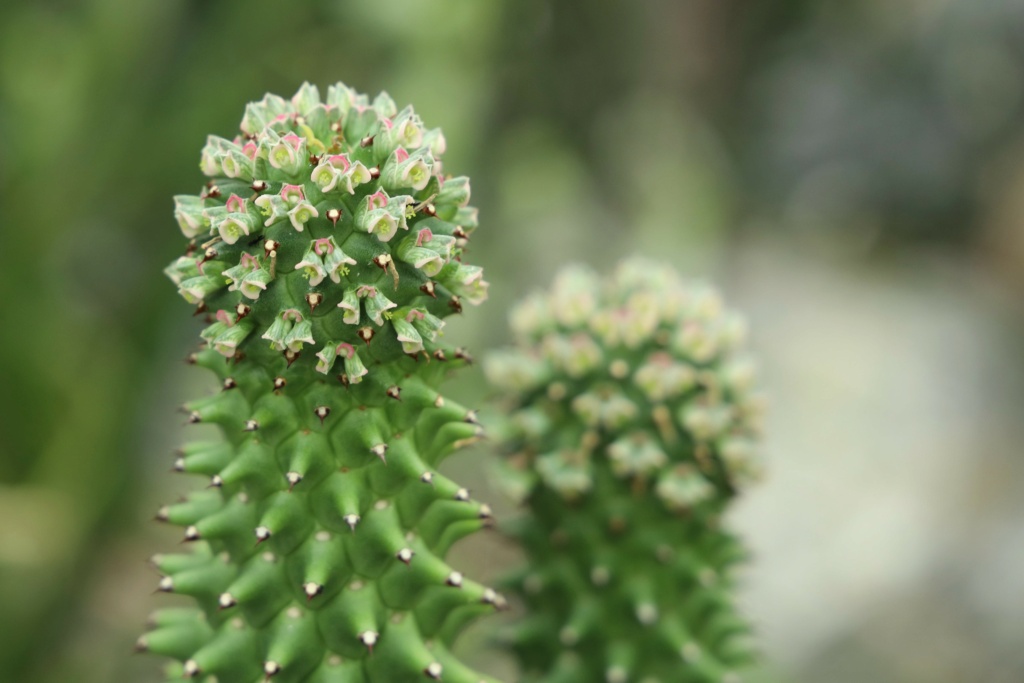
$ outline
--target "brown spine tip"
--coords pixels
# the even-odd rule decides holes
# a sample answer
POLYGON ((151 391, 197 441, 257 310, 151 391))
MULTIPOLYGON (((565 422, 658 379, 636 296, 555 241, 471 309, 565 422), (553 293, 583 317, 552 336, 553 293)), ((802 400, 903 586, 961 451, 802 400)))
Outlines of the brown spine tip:
POLYGON ((316 407, 313 412, 319 419, 322 426, 325 419, 330 415, 331 411, 330 407, 321 405, 316 407))
POLYGON ((415 554, 411 549, 407 548, 403 548, 396 553, 396 558, 408 566, 415 554))
POLYGON ((465 348, 461 347, 455 349, 454 354, 456 358, 464 361, 468 364, 472 364, 474 361, 473 357, 470 354, 465 348))
POLYGON ((230 390, 238 387, 236 382, 233 378, 229 377, 224 379, 223 386, 223 390, 230 390))
POLYGON ((375 333, 373 329, 368 326, 364 326, 366 327, 359 328, 357 332, 358 336, 368 345, 373 338, 375 333))
POLYGON ((327 219, 331 221, 332 225, 336 226, 337 222, 340 220, 342 214, 341 210, 335 208, 327 210, 326 215, 327 219))
POLYGON ((359 143, 360 147, 364 148, 368 147, 372 145, 375 137, 374 135, 370 135, 365 137, 361 139, 359 143))
POLYGON ((443 349, 438 348, 433 352, 433 356, 437 361, 443 362, 447 360, 447 357, 443 349))
POLYGON ((442 665, 437 662, 433 662, 424 668, 423 672, 426 677, 433 680, 441 680, 442 670, 442 665))
POLYGON ((470 496, 469 491, 465 488, 459 488, 454 495, 454 500, 461 502, 467 502, 470 500, 470 496))
POLYGON ((347 514, 342 518, 349 527, 352 532, 354 532, 357 525, 360 520, 360 516, 355 514, 347 514))
POLYGON ((223 592, 218 597, 218 608, 222 610, 230 608, 238 604, 236 598, 228 592, 223 592))
POLYGON ((381 173, 380 168, 376 166, 369 168, 370 177, 375 180, 379 178, 381 173))
POLYGON ((184 535, 184 542, 193 542, 198 540, 202 537, 196 526, 191 525, 186 528, 184 535))
POLYGON ((282 671, 282 667, 277 663, 273 661, 266 661, 263 668, 267 680, 269 680, 276 675, 282 671))
POLYGON ((289 367, 299 358, 300 354, 298 351, 293 351, 290 349, 286 349, 283 354, 287 362, 287 367, 291 368, 289 367))
POLYGON ((429 280, 419 287, 420 291, 429 296, 436 299, 436 291, 435 283, 431 280, 429 280))
POLYGON ((273 388, 276 390, 281 390, 288 384, 285 378, 279 376, 274 378, 273 383, 273 388))
POLYGON ((254 180, 250 187, 253 192, 257 193, 261 193, 267 190, 268 186, 267 182, 263 180, 254 180))
POLYGON ((387 396, 395 400, 401 400, 400 394, 401 390, 396 384, 387 388, 386 393, 387 396))
POLYGON ((218 251, 213 246, 205 248, 203 256, 195 263, 200 273, 205 274, 203 268, 204 264, 211 260, 216 259, 219 255, 218 251))
POLYGON ((240 303, 235 307, 237 318, 237 320, 241 320, 247 316, 251 311, 251 307, 244 303, 240 303))
POLYGON ((254 530, 254 534, 257 539, 256 545, 258 545, 270 538, 272 534, 270 530, 265 526, 259 526, 254 530))
POLYGON ((445 581, 446 585, 457 588, 461 588, 463 584, 463 576, 460 572, 452 571, 448 576, 445 581))
POLYGON ((310 292, 304 297, 309 307, 311 315, 318 306, 322 303, 323 299, 323 294, 316 292, 310 292))
POLYGON ((431 484, 432 486, 434 476, 432 472, 426 471, 421 475, 420 480, 422 483, 431 484))
POLYGON ((206 312, 208 309, 205 301, 201 301, 197 306, 194 311, 193 316, 198 316, 206 312))
POLYGON ((312 581, 304 583, 303 587, 303 591, 306 596, 308 602, 323 592, 324 588, 321 584, 312 581))
POLYGON ((455 238, 464 240, 469 238, 469 236, 461 226, 456 226, 452 234, 455 238))
POLYGON ((256 420, 251 419, 246 421, 243 431, 250 432, 254 432, 258 430, 260 426, 256 420))
POLYGON ((449 301, 449 307, 457 313, 462 313, 463 308, 462 307, 461 298, 456 295, 452 295, 449 301))

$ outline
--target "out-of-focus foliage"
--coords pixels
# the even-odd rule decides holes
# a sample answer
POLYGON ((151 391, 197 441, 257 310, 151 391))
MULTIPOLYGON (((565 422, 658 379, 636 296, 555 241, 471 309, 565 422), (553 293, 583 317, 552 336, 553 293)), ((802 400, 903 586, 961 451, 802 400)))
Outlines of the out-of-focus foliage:
MULTIPOLYGON (((364 91, 386 89, 447 131, 449 164, 471 175, 484 224, 472 248, 492 278, 492 304, 451 331, 479 348, 505 341, 504 309, 565 260, 588 261, 601 268, 634 251, 673 261, 690 275, 714 275, 750 317, 773 395, 769 480, 740 521, 761 557, 749 575, 749 604, 783 680, 1016 681, 1024 676, 1012 615, 1024 610, 1019 527, 1024 474, 1019 459, 1024 392, 1021 346, 1024 276, 1024 6, 1005 0, 782 0, 768 4, 725 0, 434 1, 341 2, 52 0, 0 4, 0 566, 0 670, 5 680, 34 682, 152 680, 153 664, 126 656, 140 621, 157 602, 143 597, 155 580, 140 560, 173 539, 138 523, 179 490, 166 483, 167 452, 181 441, 174 406, 206 385, 176 364, 196 335, 159 271, 179 248, 169 197, 195 190, 197 151, 206 134, 234 131, 241 103, 302 83, 344 80, 364 91)), ((507 555, 499 538, 462 550, 486 578, 507 555)), ((483 401, 478 375, 457 386, 467 401, 483 401)))

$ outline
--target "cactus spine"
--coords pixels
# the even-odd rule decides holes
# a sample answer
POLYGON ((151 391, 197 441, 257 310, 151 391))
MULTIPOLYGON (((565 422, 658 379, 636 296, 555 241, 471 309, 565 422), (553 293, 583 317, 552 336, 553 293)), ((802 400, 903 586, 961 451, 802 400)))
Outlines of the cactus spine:
POLYGON ((158 610, 138 648, 176 659, 167 676, 219 683, 374 683, 421 680, 472 683, 488 680, 454 659, 447 647, 470 618, 501 605, 502 597, 449 567, 442 558, 455 541, 489 523, 490 510, 435 469, 445 455, 480 436, 474 413, 441 396, 437 388, 446 371, 469 361, 466 352, 441 341, 442 318, 487 297, 481 269, 460 259, 476 220, 466 177, 443 177, 440 157, 446 145, 440 130, 427 130, 410 107, 400 111, 385 93, 370 101, 341 84, 330 87, 323 102, 316 87, 306 84, 289 100, 271 94, 246 108, 239 137, 229 140, 211 136, 202 152, 200 168, 210 179, 198 196, 176 196, 175 216, 189 242, 187 251, 166 269, 182 296, 207 317, 203 348, 189 360, 216 373, 221 391, 187 404, 188 422, 218 424, 224 439, 187 445, 174 465, 178 471, 207 476, 211 486, 159 511, 157 518, 182 527, 192 552, 155 556, 162 591, 193 596, 197 607, 158 610))
POLYGON ((751 658, 743 637, 748 627, 733 611, 730 569, 744 555, 738 541, 720 527, 720 517, 736 493, 753 475, 752 440, 758 431, 759 401, 751 391, 752 367, 738 352, 743 336, 743 321, 723 311, 714 291, 685 285, 670 269, 631 259, 607 282, 580 268, 567 268, 557 278, 550 294, 536 294, 514 310, 511 319, 519 347, 487 358, 488 378, 512 398, 504 443, 511 456, 505 478, 528 512, 512 530, 527 554, 528 566, 510 582, 526 604, 528 615, 516 628, 511 643, 528 680, 549 682, 730 683, 740 680, 736 670, 751 658))

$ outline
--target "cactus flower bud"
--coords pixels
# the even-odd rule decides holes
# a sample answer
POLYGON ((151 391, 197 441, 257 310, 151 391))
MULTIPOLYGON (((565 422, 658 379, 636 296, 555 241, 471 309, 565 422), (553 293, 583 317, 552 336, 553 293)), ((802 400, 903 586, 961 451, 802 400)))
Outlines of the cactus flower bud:
POLYGON ((237 288, 240 293, 247 298, 253 300, 257 300, 262 292, 266 289, 272 278, 269 272, 261 267, 246 274, 240 282, 237 288))
POLYGON ((241 179, 247 181, 252 181, 254 169, 253 159, 247 155, 243 150, 232 150, 225 152, 221 159, 221 167, 225 177, 241 179))
POLYGON ((334 155, 339 163, 333 163, 329 160, 322 160, 314 170, 311 175, 311 179, 323 193, 331 192, 337 185, 339 180, 343 175, 343 170, 339 169, 339 165, 343 165, 346 168, 350 165, 345 155, 334 155))
POLYGON ((424 347, 422 338, 414 326, 402 317, 393 317, 391 321, 394 327, 398 341, 401 342, 403 351, 407 354, 415 354, 423 350, 424 347))
POLYGON ((311 242, 301 261, 295 265, 295 270, 301 270, 303 274, 308 280, 311 287, 319 285, 327 275, 327 273, 323 259, 319 252, 315 248, 315 243, 311 242))
POLYGON ((321 104, 319 89, 314 84, 304 83, 291 99, 291 108, 298 113, 302 115, 307 115, 316 107, 321 104))
POLYGON ((226 357, 230 358, 234 356, 238 347, 248 336, 251 332, 253 328, 252 322, 243 320, 225 329, 212 340, 212 345, 215 351, 226 357))
POLYGON ((443 156, 446 151, 447 143, 442 131, 439 129, 432 129, 424 132, 422 143, 423 146, 427 147, 435 158, 443 156))
POLYGON ((302 201, 291 209, 288 213, 289 218, 293 227, 299 232, 302 232, 305 224, 315 217, 319 215, 318 210, 308 202, 302 201))
POLYGON ((345 289, 342 300, 337 306, 343 310, 343 321, 349 325, 358 325, 360 320, 360 307, 357 294, 355 289, 345 289))
POLYGON ((215 228, 226 244, 235 244, 238 240, 244 236, 248 236, 255 227, 255 223, 248 214, 239 212, 240 213, 231 213, 224 217, 215 224, 215 228))
POLYGON ((261 195, 254 200, 254 204, 259 210, 261 214, 267 217, 264 226, 269 227, 275 223, 281 218, 287 215, 288 207, 279 197, 268 195, 261 195))
POLYGON ((411 323, 423 338, 430 341, 435 341, 444 325, 444 321, 429 312, 419 309, 411 309, 403 318, 411 323))
POLYGON ((182 256, 165 268, 164 273, 173 281, 175 285, 180 285, 183 280, 200 275, 195 259, 187 256, 182 256))
POLYGON ((205 300, 207 296, 211 295, 219 290, 224 286, 220 278, 210 275, 201 275, 183 280, 179 286, 179 293, 189 304, 197 304, 205 300))
POLYGON ((399 228, 407 229, 405 211, 405 207, 412 201, 411 197, 405 195, 391 197, 383 189, 367 196, 357 207, 355 214, 355 222, 358 229, 376 236, 379 241, 388 242, 393 238, 399 228))
POLYGON ((427 151, 418 153, 413 157, 402 147, 398 147, 388 158, 381 170, 381 182, 384 187, 392 191, 411 188, 416 191, 424 190, 431 177, 434 161, 433 156, 427 151))
POLYGON ((201 153, 200 168, 204 175, 212 177, 221 174, 221 161, 223 157, 223 151, 220 143, 221 139, 215 136, 208 136, 206 144, 201 153))
POLYGON ((443 183, 435 201, 437 205, 448 204, 458 207, 466 207, 470 199, 470 186, 468 177, 461 176, 459 177, 446 179, 443 183))
POLYGON ((446 262, 438 253, 428 249, 416 246, 417 239, 414 235, 402 241, 398 253, 399 259, 411 265, 420 270, 426 275, 430 277, 436 276, 441 270, 446 262))
POLYGON ((275 317, 269 328, 263 333, 262 338, 268 340, 272 349, 282 351, 286 348, 286 339, 292 329, 295 319, 302 317, 293 309, 283 311, 280 315, 275 317))
POLYGON ((319 251, 322 249, 324 267, 331 280, 336 284, 340 284, 342 277, 348 275, 348 266, 356 266, 356 261, 345 254, 335 242, 333 236, 322 240, 317 240, 315 249, 319 251))
POLYGON ((383 295, 376 287, 364 285, 359 287, 356 291, 356 295, 365 300, 364 306, 367 317, 374 321, 379 326, 384 324, 383 317, 388 310, 396 307, 396 304, 383 295))
POLYGON ((342 355, 345 372, 348 382, 353 384, 358 383, 368 372, 361 360, 358 352, 354 346, 342 343, 337 347, 338 355, 342 355))
POLYGON ((265 150, 267 161, 273 168, 278 169, 290 177, 298 174, 307 164, 307 152, 305 139, 300 137, 293 132, 279 138, 273 135, 268 136, 265 143, 265 150))
POLYGON ((311 344, 315 343, 312 332, 312 320, 302 318, 300 318, 292 327, 285 337, 284 342, 287 349, 294 352, 301 351, 303 344, 311 344))
POLYGON ((475 266, 458 263, 454 271, 444 282, 449 289, 472 304, 477 305, 486 300, 489 284, 482 279, 482 268, 475 266))
POLYGON ((317 352, 316 356, 318 360, 315 370, 323 374, 328 374, 330 371, 338 354, 339 346, 336 342, 328 342, 321 350, 317 352))
POLYGON ((211 228, 209 222, 204 215, 204 200, 195 196, 179 195, 174 197, 175 207, 174 213, 182 232, 186 238, 192 239, 206 232, 211 228))

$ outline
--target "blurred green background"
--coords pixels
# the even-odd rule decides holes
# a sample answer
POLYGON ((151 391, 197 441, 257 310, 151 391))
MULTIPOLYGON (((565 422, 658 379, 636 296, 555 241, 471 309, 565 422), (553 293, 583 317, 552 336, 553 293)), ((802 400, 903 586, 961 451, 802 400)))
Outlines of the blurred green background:
MULTIPOLYGON (((194 342, 197 326, 160 272, 184 244, 171 215, 171 195, 199 189, 198 154, 207 133, 233 136, 245 104, 268 91, 289 95, 305 79, 324 87, 338 79, 370 94, 384 89, 448 135, 447 169, 470 175, 482 220, 471 255, 490 275, 492 300, 453 323, 451 333, 479 354, 506 341, 504 311, 566 260, 606 267, 635 251, 671 261, 690 275, 712 279, 749 315, 771 402, 766 482, 741 503, 733 521, 755 550, 742 595, 769 661, 756 680, 816 683, 1017 683, 1024 679, 1024 157, 1024 3, 1007 0, 659 0, 637 3, 620 0, 407 0, 276 2, 261 0, 48 0, 0 5, 0 681, 14 683, 157 681, 158 662, 129 654, 146 614, 168 597, 149 595, 158 580, 144 559, 178 542, 174 532, 146 522, 157 506, 196 485, 168 475, 172 449, 187 438, 175 406, 212 388, 212 379, 180 362, 194 342)), ((517 558, 494 533, 460 545, 458 563, 490 579, 517 558)), ((490 499, 485 446, 450 463, 481 499, 490 499)), ((463 651, 487 671, 512 677, 509 662, 486 648, 487 623, 466 636, 463 651)), ((486 401, 477 370, 451 388, 465 403, 486 401)))

